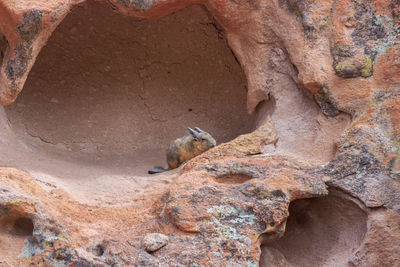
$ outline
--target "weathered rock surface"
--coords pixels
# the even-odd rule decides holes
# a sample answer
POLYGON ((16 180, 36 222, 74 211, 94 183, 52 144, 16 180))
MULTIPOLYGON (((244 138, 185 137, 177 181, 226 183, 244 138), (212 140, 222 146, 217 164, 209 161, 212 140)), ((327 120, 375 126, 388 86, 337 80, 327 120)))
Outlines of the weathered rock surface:
POLYGON ((168 244, 168 236, 162 234, 156 233, 150 233, 145 236, 143 240, 143 245, 146 251, 149 252, 153 252, 163 247, 168 244))
POLYGON ((31 231, 32 238, 28 238, 17 262, 27 261, 38 264, 46 262, 50 264, 83 263, 93 264, 184 265, 198 264, 211 265, 257 265, 260 254, 260 241, 265 240, 273 240, 282 236, 284 232, 290 201, 327 194, 326 186, 323 181, 324 177, 308 164, 280 156, 270 156, 250 155, 254 148, 250 145, 246 152, 242 141, 249 139, 256 143, 273 141, 275 136, 269 119, 265 124, 252 135, 241 136, 231 142, 210 150, 185 166, 181 174, 161 199, 155 205, 153 211, 143 215, 137 210, 146 211, 140 205, 123 208, 106 208, 85 206, 70 200, 69 196, 56 190, 49 193, 40 188, 27 174, 11 169, 4 169, 1 178, 2 191, 8 193, 3 195, 1 203, 4 213, 1 220, 8 220, 9 216, 20 220, 22 211, 33 224, 31 231), (144 241, 146 251, 154 251, 152 255, 147 254, 131 240, 146 233, 163 232, 171 236, 168 246, 162 247, 164 241, 153 248, 153 242, 144 241), (205 163, 211 155, 218 155, 218 159, 205 163), (93 225, 101 221, 97 227, 93 225))
MULTIPOLYGON (((149 1, 131 1, 109 0, 110 11, 145 18, 157 18, 192 4, 203 4, 226 34, 227 41, 247 77, 247 108, 249 112, 256 111, 260 118, 258 130, 215 148, 190 161, 181 168, 171 183, 149 194, 149 190, 129 204, 111 207, 80 203, 59 187, 42 185, 24 171, 4 167, 0 169, 0 265, 79 265, 200 266, 272 266, 331 266, 335 264, 357 266, 397 266, 400 261, 400 2, 379 0, 303 1, 279 0, 243 2, 214 0, 194 1, 155 0, 149 1), (149 254, 138 244, 147 233, 161 233, 169 236, 169 244, 149 254)), ((52 0, 12 1, 0 0, 0 104, 7 105, 14 101, 23 88, 32 67, 43 46, 71 9, 84 1, 52 0)), ((8 129, 7 119, 1 116, 2 129, 8 129)), ((1 135, 1 143, 7 147, 9 140, 1 135)))

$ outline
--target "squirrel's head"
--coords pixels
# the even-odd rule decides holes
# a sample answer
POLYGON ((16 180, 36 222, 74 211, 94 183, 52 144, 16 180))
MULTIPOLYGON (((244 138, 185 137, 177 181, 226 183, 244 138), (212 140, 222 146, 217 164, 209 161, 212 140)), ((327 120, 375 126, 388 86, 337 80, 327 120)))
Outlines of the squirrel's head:
POLYGON ((188 128, 188 130, 189 134, 193 137, 195 142, 196 142, 196 147, 202 151, 205 151, 211 148, 216 146, 216 140, 208 133, 204 131, 197 127, 195 127, 194 130, 190 128, 188 128))

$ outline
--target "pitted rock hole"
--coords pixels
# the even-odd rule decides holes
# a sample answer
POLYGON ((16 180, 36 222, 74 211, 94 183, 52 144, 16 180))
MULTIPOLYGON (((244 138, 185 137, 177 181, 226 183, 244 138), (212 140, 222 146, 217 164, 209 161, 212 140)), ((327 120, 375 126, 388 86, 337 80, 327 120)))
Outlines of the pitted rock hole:
POLYGON ((0 30, 0 67, 1 65, 7 49, 8 47, 8 43, 5 37, 0 30))
POLYGON ((20 235, 31 236, 33 232, 34 227, 31 219, 22 217, 23 218, 17 218, 14 222, 13 227, 16 234, 20 235))
POLYGON ((26 236, 24 237, 32 236, 33 230, 34 228, 32 220, 28 217, 23 216, 19 216, 15 214, 9 214, 11 215, 6 215, 0 220, 1 232, 6 233, 13 236, 26 236))
POLYGON ((284 235, 281 239, 270 244, 262 246, 262 254, 260 262, 260 266, 266 267, 269 266, 279 267, 286 266, 347 266, 348 260, 360 245, 364 238, 367 228, 367 215, 359 206, 350 200, 342 198, 342 194, 331 190, 329 196, 323 198, 319 198, 302 200, 297 200, 291 203, 289 209, 290 214, 287 222, 286 231, 284 235))
POLYGON ((142 19, 124 16, 113 11, 110 5, 90 1, 76 7, 58 27, 38 57, 22 92, 16 101, 5 109, 15 133, 24 140, 30 150, 42 146, 39 153, 45 153, 54 158, 59 154, 63 160, 105 167, 113 166, 121 173, 124 168, 140 175, 146 175, 147 170, 156 165, 166 165, 165 151, 171 141, 187 134, 186 127, 198 127, 212 134, 219 143, 228 141, 239 135, 254 130, 255 116, 246 113, 246 80, 241 68, 234 58, 223 34, 212 17, 203 6, 196 5, 157 19, 142 19))
POLYGON ((241 184, 252 179, 252 177, 247 175, 241 174, 228 174, 221 176, 214 179, 216 182, 226 184, 241 184))
POLYGON ((103 244, 99 244, 95 246, 93 250, 94 254, 97 256, 102 256, 104 254, 105 248, 103 244))
POLYGON ((5 210, 2 206, 0 209, 0 251, 5 252, 1 254, 2 258, 0 259, 0 263, 8 262, 14 266, 19 265, 15 261, 18 257, 26 243, 25 243, 27 239, 32 237, 34 226, 32 220, 25 214, 19 214, 12 212, 6 212, 6 214, 1 214, 1 212, 5 210))

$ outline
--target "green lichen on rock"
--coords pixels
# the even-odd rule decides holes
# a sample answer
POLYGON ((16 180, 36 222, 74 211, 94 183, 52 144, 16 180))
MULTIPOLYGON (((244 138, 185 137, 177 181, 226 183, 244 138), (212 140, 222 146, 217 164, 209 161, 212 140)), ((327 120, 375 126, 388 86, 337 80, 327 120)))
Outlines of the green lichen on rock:
POLYGON ((20 203, 21 202, 17 199, 13 199, 8 201, 5 203, 8 205, 19 205, 20 203))
POLYGON ((362 60, 358 58, 354 57, 349 57, 343 58, 339 57, 335 59, 333 65, 336 75, 337 75, 343 78, 352 78, 361 77, 366 78, 370 77, 373 73, 373 62, 372 58, 368 55, 363 55, 362 60))
POLYGON ((363 67, 361 71, 361 77, 365 77, 363 78, 370 77, 372 74, 373 66, 373 62, 370 56, 368 55, 364 55, 364 58, 363 67))
POLYGON ((353 78, 362 77, 366 78, 371 76, 373 73, 373 63, 375 58, 375 54, 367 47, 361 48, 356 46, 345 44, 341 44, 337 43, 331 47, 331 54, 333 59, 333 63, 332 65, 336 75, 343 78, 353 78))
POLYGON ((343 78, 354 78, 359 76, 359 71, 356 64, 354 64, 354 61, 350 59, 345 59, 336 63, 334 66, 335 73, 339 76, 343 78))
POLYGON ((400 43, 400 39, 398 38, 400 34, 400 25, 393 20, 393 18, 391 18, 384 14, 380 14, 375 17, 375 24, 379 26, 385 30, 385 35, 381 37, 383 38, 378 39, 372 49, 375 52, 382 53, 386 53, 386 51, 389 47, 393 47, 399 45, 400 43))

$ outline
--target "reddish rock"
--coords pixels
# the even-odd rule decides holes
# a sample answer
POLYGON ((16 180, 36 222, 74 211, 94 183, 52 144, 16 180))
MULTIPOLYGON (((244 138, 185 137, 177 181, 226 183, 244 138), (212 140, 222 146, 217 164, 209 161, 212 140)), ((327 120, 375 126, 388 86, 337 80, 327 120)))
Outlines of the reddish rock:
MULTIPOLYGON (((192 4, 203 4, 216 20, 209 22, 215 28, 219 39, 223 31, 234 56, 241 66, 247 79, 247 110, 259 116, 258 129, 208 151, 184 165, 175 178, 163 178, 153 182, 155 193, 147 189, 136 196, 131 204, 113 206, 85 204, 76 200, 66 190, 16 169, 0 168, 0 265, 132 265, 147 266, 170 265, 241 265, 254 266, 260 263, 261 243, 265 244, 262 266, 273 262, 278 266, 296 266, 296 259, 292 257, 319 245, 300 261, 307 266, 330 265, 336 257, 343 265, 368 266, 394 266, 400 262, 399 225, 400 204, 399 69, 400 39, 400 9, 398 1, 374 1, 326 0, 317 2, 284 0, 247 2, 218 0, 196 1, 155 0, 151 1, 109 0, 110 12, 150 19, 164 16, 192 4), (169 235, 169 244, 150 254, 139 245, 144 235, 155 232, 169 235), (355 242, 343 236, 349 228, 357 230, 355 242), (346 243, 340 247, 335 240, 341 240, 346 243), (336 229, 331 221, 341 223, 336 229), (332 228, 339 233, 325 233, 332 228)), ((56 28, 73 8, 86 1, 0 0, 0 105, 10 105, 21 92, 38 55, 56 28)), ((14 145, 20 137, 10 130, 10 124, 2 109, 0 116, 2 156, 21 153, 14 145)), ((56 164, 51 155, 40 164, 56 164)), ((40 150, 40 146, 31 146, 32 154, 40 150)), ((38 138, 48 143, 45 138, 31 134, 31 138, 38 138)), ((49 102, 56 105, 60 100, 53 98, 49 102)), ((161 120, 156 116, 150 116, 152 120, 161 120)), ((147 75, 143 69, 139 76, 147 75)))

